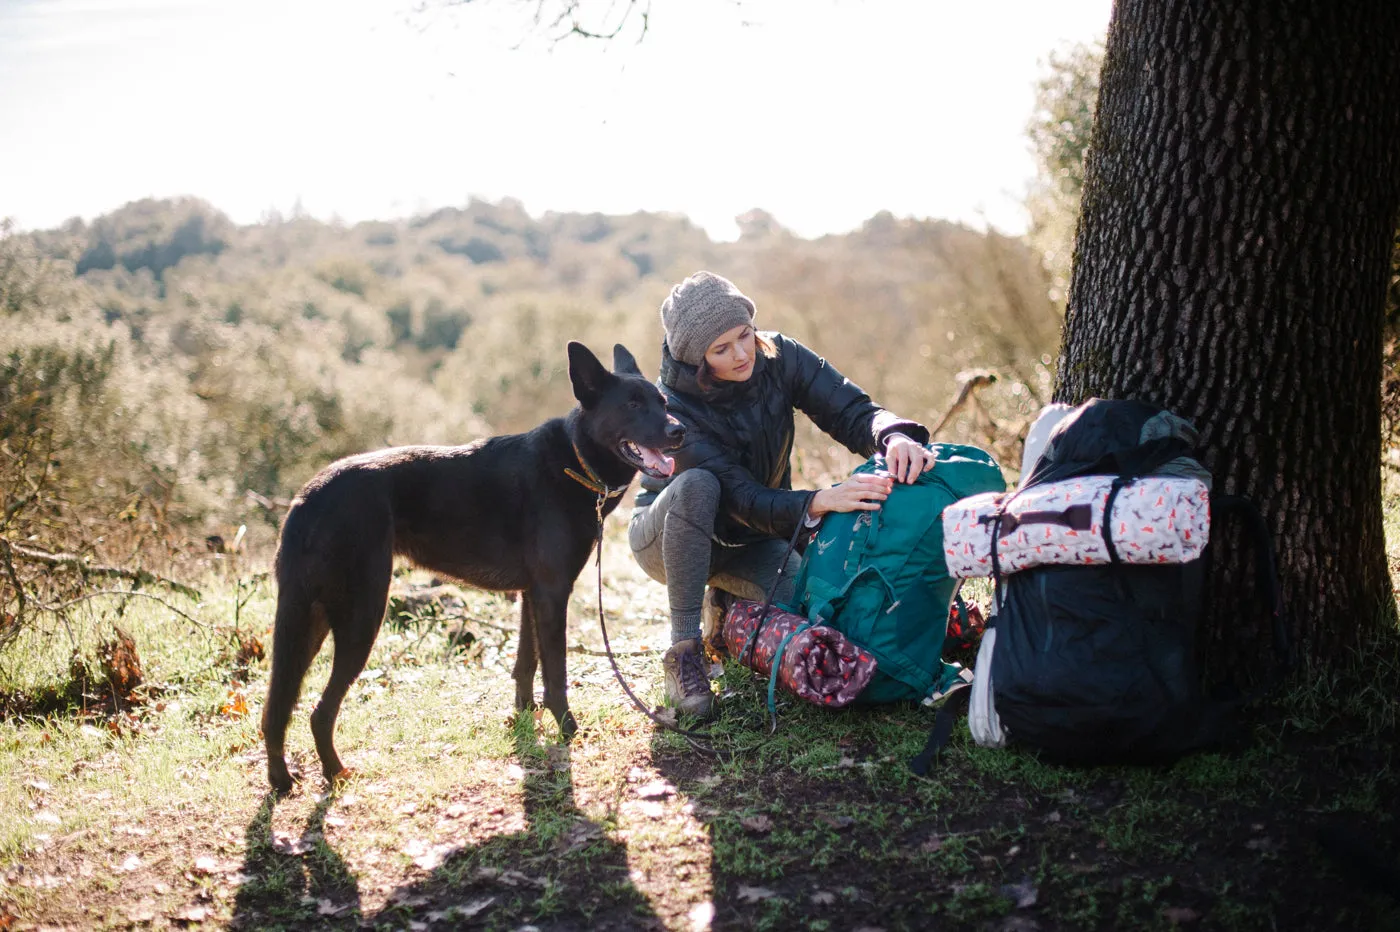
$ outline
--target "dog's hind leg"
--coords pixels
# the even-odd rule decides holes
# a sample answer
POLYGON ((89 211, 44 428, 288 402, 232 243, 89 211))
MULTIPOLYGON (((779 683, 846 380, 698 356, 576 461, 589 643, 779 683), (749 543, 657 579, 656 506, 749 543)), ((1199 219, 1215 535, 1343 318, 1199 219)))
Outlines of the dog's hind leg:
POLYGON ((534 698, 534 679, 537 667, 537 635, 535 615, 532 609, 531 593, 527 590, 520 593, 521 609, 517 656, 513 674, 516 687, 515 706, 517 712, 534 709, 536 705, 534 698))
POLYGON ((331 628, 334 646, 334 659, 325 690, 311 716, 311 727, 324 775, 333 782, 348 775, 335 749, 334 732, 339 710, 349 687, 364 669, 383 619, 392 569, 392 555, 387 548, 365 565, 355 568, 346 577, 349 590, 341 604, 339 617, 332 616, 331 628))
POLYGON ((262 722, 266 751, 269 783, 277 793, 288 793, 294 781, 285 762, 285 734, 291 714, 297 702, 305 675, 328 631, 324 610, 317 602, 307 605, 300 594, 284 587, 280 589, 275 621, 269 685, 262 722))
POLYGON ((570 738, 577 732, 577 724, 568 707, 566 662, 567 638, 567 603, 571 585, 561 589, 546 585, 537 585, 531 589, 530 595, 544 688, 544 705, 554 716, 565 739, 570 738))

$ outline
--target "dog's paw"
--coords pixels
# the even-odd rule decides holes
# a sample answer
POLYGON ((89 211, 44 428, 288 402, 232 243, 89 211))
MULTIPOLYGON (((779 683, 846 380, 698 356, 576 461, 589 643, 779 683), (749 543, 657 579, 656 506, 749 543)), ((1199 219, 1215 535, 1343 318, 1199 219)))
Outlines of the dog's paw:
POLYGON ((268 779, 271 788, 280 798, 289 795, 301 778, 301 774, 289 771, 285 767, 278 771, 269 770, 268 779))
POLYGON ((338 788, 355 778, 358 774, 353 768, 347 767, 342 767, 338 772, 333 775, 329 774, 326 775, 327 782, 334 788, 338 788))

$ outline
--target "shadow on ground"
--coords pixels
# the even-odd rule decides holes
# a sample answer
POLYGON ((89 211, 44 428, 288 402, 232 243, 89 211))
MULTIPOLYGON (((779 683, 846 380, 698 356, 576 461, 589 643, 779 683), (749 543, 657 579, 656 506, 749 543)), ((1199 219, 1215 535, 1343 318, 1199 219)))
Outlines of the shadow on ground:
POLYGON ((378 910, 364 911, 357 878, 324 837, 324 818, 330 799, 320 800, 299 838, 273 837, 270 826, 275 797, 266 797, 246 830, 247 851, 232 924, 240 928, 312 928, 405 927, 421 922, 437 928, 469 927, 516 928, 526 924, 549 930, 611 930, 661 928, 648 899, 631 882, 626 845, 609 839, 602 824, 592 820, 576 805, 567 745, 540 745, 528 725, 516 730, 516 758, 524 774, 524 828, 488 836, 476 844, 441 844, 410 853, 417 868, 431 868, 427 876, 393 888, 378 910))

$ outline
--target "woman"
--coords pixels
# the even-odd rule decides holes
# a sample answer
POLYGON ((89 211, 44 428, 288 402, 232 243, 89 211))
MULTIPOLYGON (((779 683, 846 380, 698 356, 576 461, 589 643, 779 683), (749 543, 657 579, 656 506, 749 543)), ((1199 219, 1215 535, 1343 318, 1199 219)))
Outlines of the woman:
MULTIPOLYGON (((703 718, 712 715, 713 701, 701 639, 706 586, 752 600, 762 600, 777 574, 788 540, 801 521, 814 525, 824 513, 879 509, 897 480, 911 482, 933 462, 926 456, 927 428, 881 409, 859 388, 808 348, 778 333, 756 333, 753 323, 756 305, 726 278, 702 270, 673 287, 660 310, 664 331, 660 383, 670 411, 687 429, 685 444, 675 453, 676 469, 669 480, 643 479, 629 527, 630 549, 648 575, 668 586, 673 645, 663 658, 667 700, 684 713, 703 718), (827 434, 861 457, 884 451, 890 476, 860 475, 815 493, 792 491, 789 459, 794 439, 794 410, 802 410, 827 434)), ((782 602, 791 597, 795 556, 774 598, 782 602)))

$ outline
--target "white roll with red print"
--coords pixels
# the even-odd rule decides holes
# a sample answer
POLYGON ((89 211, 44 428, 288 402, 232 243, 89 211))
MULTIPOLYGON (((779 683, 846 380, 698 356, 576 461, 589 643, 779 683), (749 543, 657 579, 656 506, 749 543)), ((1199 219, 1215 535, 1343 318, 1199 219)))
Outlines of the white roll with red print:
POLYGON ((1112 505, 1112 519, 1105 535, 1104 512, 1117 477, 1105 475, 1080 477, 1006 493, 989 493, 962 499, 945 508, 942 516, 946 559, 950 575, 963 578, 991 576, 993 572, 993 529, 997 529, 996 569, 1003 575, 1040 565, 1090 565, 1111 563, 1110 545, 1122 563, 1139 565, 1183 563, 1199 558, 1208 542, 1210 518, 1208 487, 1200 480, 1170 477, 1144 477, 1120 483, 1112 505))

